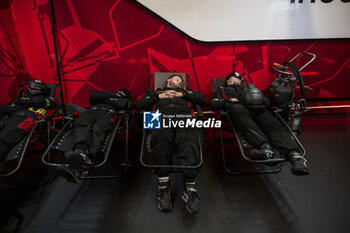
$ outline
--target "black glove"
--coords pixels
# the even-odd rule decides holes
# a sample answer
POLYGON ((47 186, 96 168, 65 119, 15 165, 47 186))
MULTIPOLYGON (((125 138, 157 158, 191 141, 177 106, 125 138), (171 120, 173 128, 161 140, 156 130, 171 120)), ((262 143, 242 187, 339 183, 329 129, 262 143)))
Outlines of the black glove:
POLYGON ((226 108, 228 108, 232 105, 234 104, 238 104, 240 102, 238 101, 236 102, 230 101, 230 97, 226 97, 223 101, 224 101, 224 104, 226 108))

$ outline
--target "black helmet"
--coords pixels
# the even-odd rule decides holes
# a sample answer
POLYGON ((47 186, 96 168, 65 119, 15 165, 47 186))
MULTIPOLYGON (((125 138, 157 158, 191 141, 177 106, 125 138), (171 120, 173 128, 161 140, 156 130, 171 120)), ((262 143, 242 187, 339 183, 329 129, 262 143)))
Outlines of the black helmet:
POLYGON ((35 95, 49 95, 50 91, 50 90, 46 84, 46 83, 40 80, 34 79, 29 81, 28 82, 28 90, 30 94, 35 95))
POLYGON ((226 81, 233 76, 233 77, 241 79, 243 82, 243 79, 240 74, 236 72, 231 72, 233 73, 228 74, 225 78, 226 81))
POLYGON ((243 90, 241 98, 243 105, 247 107, 256 108, 263 107, 265 106, 264 97, 261 91, 257 88, 256 88, 254 84, 249 84, 248 87, 243 90))

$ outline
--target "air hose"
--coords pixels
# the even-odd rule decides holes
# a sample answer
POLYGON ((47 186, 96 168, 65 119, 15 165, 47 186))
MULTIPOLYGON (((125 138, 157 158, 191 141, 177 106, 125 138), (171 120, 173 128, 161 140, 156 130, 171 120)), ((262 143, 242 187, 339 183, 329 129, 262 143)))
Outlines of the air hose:
POLYGON ((291 62, 287 61, 285 61, 284 64, 285 67, 288 66, 292 69, 289 70, 291 70, 298 80, 300 88, 301 94, 301 99, 306 99, 305 88, 303 81, 303 79, 299 70, 296 66, 296 65, 291 62))

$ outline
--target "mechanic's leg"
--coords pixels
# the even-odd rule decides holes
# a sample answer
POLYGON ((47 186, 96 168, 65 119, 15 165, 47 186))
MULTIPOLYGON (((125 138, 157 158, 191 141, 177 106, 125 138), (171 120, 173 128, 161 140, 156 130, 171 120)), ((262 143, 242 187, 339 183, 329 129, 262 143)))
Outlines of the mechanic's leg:
POLYGON ((4 128, 5 124, 5 120, 4 119, 0 119, 0 133, 3 128, 4 128))
POLYGON ((4 161, 6 158, 10 150, 9 149, 6 142, 2 139, 5 138, 5 134, 4 136, 1 132, 0 134, 0 161, 4 161))
MULTIPOLYGON (((154 161, 154 164, 159 165, 172 165, 173 145, 174 136, 173 129, 159 129, 151 131, 152 136, 151 139, 151 154, 154 161)), ((158 208, 162 211, 170 211, 173 205, 172 200, 170 188, 169 174, 172 169, 166 168, 158 168, 154 170, 158 178, 159 190, 157 194, 157 202, 158 208)))
MULTIPOLYGON (((191 166, 195 166, 199 164, 200 151, 199 138, 199 129, 185 128, 177 128, 176 131, 175 143, 176 145, 176 152, 178 159, 180 165, 191 166)), ((197 190, 195 184, 195 179, 198 173, 198 169, 196 168, 194 169, 181 169, 182 176, 184 177, 185 185, 185 189, 182 195, 182 197, 186 204, 186 209, 191 213, 200 213, 200 207, 198 195, 197 190)))
POLYGON ((265 135, 261 130, 252 117, 249 111, 243 106, 239 104, 233 104, 228 110, 228 112, 229 116, 233 123, 247 140, 251 143, 254 148, 260 148, 263 144, 268 143, 268 139, 265 135))
POLYGON ((74 139, 75 143, 73 149, 75 150, 76 149, 80 151, 85 151, 83 152, 87 153, 89 149, 89 145, 91 145, 92 141, 92 128, 96 120, 97 115, 97 111, 87 111, 82 113, 76 121, 74 125, 74 139))
MULTIPOLYGON (((176 148, 176 154, 178 159, 179 165, 190 166, 194 166, 198 165, 199 161, 199 156, 200 151, 199 150, 199 133, 197 128, 176 128, 175 142, 176 148)), ((198 169, 181 169, 181 172, 184 178, 185 182, 193 182, 198 174, 198 169)))
POLYGON ((301 175, 308 174, 309 171, 306 165, 306 159, 301 156, 299 147, 291 133, 284 128, 280 121, 273 116, 272 113, 267 110, 265 110, 256 116, 255 119, 261 129, 265 132, 269 139, 273 147, 277 149, 281 153, 289 160, 291 161, 292 165, 292 173, 297 175, 301 175))
POLYGON ((116 116, 115 114, 108 113, 104 111, 99 111, 95 124, 93 125, 92 132, 92 143, 90 146, 90 153, 92 153, 93 157, 93 161, 96 162, 95 160, 97 159, 96 155, 101 152, 105 141, 110 132, 114 129, 115 126, 116 116))
POLYGON ((299 151, 299 148, 291 134, 283 127, 279 120, 278 120, 273 116, 271 112, 267 110, 263 110, 262 112, 255 117, 255 121, 263 131, 268 137, 273 147, 277 149, 280 153, 284 154, 288 154, 289 151, 294 150, 299 151))
POLYGON ((67 162, 69 166, 60 166, 57 170, 58 174, 66 178, 69 182, 78 183, 80 182, 80 177, 83 172, 88 172, 93 164, 90 157, 89 150, 89 146, 92 142, 92 125, 94 124, 96 117, 96 111, 87 111, 82 113, 76 121, 74 125, 74 132, 73 130, 74 138, 74 145, 73 150, 66 153, 67 162))
POLYGON ((0 133, 0 161, 3 161, 6 157, 12 148, 25 137, 34 126, 36 121, 32 118, 24 116, 12 116, 10 117, 5 119, 4 122, 3 128, 0 133))
POLYGON ((252 117, 251 113, 243 106, 239 104, 234 104, 228 109, 228 113, 230 118, 235 126, 242 134, 247 141, 253 145, 254 149, 250 153, 251 159, 256 160, 262 160, 272 158, 275 156, 271 146, 267 137, 259 127, 256 123, 252 117))

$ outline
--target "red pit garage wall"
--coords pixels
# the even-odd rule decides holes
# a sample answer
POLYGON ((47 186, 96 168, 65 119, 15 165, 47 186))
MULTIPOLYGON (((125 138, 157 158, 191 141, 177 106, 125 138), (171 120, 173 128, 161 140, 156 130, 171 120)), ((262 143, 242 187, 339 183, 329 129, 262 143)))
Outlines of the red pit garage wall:
MULTIPOLYGON (((158 71, 169 71, 186 72, 191 78, 192 87, 205 94, 209 103, 211 97, 210 80, 216 77, 223 77, 234 70, 243 74, 245 78, 255 83, 258 88, 266 89, 274 78, 272 67, 273 62, 283 63, 302 51, 308 51, 317 55, 316 60, 302 72, 305 84, 313 88, 313 92, 307 91, 307 98, 329 100, 328 98, 350 97, 348 89, 350 82, 350 39, 324 40, 305 40, 242 42, 206 43, 195 40, 178 30, 136 2, 129 0, 53 0, 62 75, 65 102, 80 105, 85 107, 89 106, 88 94, 93 89, 113 91, 127 87, 135 97, 142 95, 149 87, 151 73, 158 71)), ((41 79, 47 83, 57 83, 55 59, 49 14, 48 0, 1 0, 0 5, 0 105, 14 97, 20 83, 31 78, 41 79)), ((308 103, 310 105, 346 104, 347 102, 329 102, 308 103)), ((328 113, 339 112, 339 108, 319 111, 328 113)), ((304 63, 303 58, 296 63, 304 63)))

